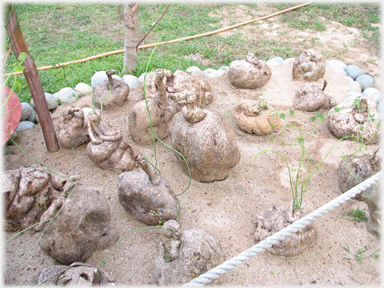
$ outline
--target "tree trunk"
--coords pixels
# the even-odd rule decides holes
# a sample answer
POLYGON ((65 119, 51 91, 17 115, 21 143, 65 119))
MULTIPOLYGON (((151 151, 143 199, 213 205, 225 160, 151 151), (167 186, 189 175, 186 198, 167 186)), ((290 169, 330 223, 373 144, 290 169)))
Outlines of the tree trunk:
POLYGON ((132 72, 136 70, 136 62, 137 60, 136 47, 138 39, 137 38, 137 33, 139 25, 138 19, 139 11, 139 3, 127 3, 124 10, 124 15, 121 11, 117 3, 116 5, 117 9, 120 16, 122 20, 125 31, 124 57, 124 63, 123 70, 125 71, 132 72))
POLYGON ((12 48, 17 59, 21 52, 27 53, 27 57, 23 64, 26 67, 23 72, 27 81, 31 94, 35 104, 36 111, 39 117, 47 149, 50 152, 55 152, 60 149, 51 117, 50 117, 47 103, 45 97, 44 92, 35 63, 30 55, 18 22, 16 12, 14 7, 11 4, 7 11, 6 16, 8 21, 6 27, 6 28, 10 43, 13 43, 12 48))

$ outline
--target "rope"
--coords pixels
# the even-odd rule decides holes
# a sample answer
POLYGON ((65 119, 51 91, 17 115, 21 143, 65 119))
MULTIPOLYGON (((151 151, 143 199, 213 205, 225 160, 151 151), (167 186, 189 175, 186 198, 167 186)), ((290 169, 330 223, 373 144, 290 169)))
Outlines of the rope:
MULTIPOLYGON (((236 24, 228 27, 204 33, 186 37, 167 41, 151 44, 142 45, 136 48, 141 49, 153 47, 161 45, 179 42, 205 36, 208 36, 226 31, 240 26, 259 21, 290 11, 313 3, 314 2, 309 2, 302 4, 282 10, 266 16, 236 24)), ((100 54, 93 56, 63 63, 56 64, 54 68, 52 65, 40 67, 38 67, 37 70, 46 70, 60 67, 71 64, 75 64, 84 62, 100 58, 106 56, 118 54, 124 52, 124 48, 120 50, 117 50, 100 54)), ((3 75, 5 76, 14 75, 18 75, 24 73, 20 71, 19 72, 7 73, 3 75)))
POLYGON ((296 221, 290 225, 271 236, 258 243, 247 250, 229 260, 226 261, 207 272, 187 283, 182 286, 203 286, 218 278, 223 274, 248 260, 252 257, 278 243, 280 240, 285 238, 298 231, 318 218, 336 208, 345 202, 351 199, 362 192, 373 186, 376 182, 380 180, 380 173, 377 173, 343 194, 307 215, 296 221))

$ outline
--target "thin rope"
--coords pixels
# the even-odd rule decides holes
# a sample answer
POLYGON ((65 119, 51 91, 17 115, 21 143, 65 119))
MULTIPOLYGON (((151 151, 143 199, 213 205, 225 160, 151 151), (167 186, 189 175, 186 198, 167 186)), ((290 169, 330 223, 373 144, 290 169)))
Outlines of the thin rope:
POLYGON ((182 286, 203 286, 218 278, 223 274, 248 260, 259 253, 262 252, 276 244, 281 240, 300 230, 318 218, 336 208, 347 201, 376 184, 376 182, 380 180, 381 173, 379 172, 353 188, 309 214, 296 221, 290 225, 271 236, 258 243, 247 250, 229 260, 226 261, 207 272, 187 283, 182 286))

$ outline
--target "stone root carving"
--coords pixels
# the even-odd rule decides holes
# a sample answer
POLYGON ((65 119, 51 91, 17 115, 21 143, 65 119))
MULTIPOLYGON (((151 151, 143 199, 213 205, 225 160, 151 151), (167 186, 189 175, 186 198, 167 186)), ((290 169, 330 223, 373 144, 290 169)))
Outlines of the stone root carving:
MULTIPOLYGON (((254 234, 256 243, 257 243, 274 234, 284 228, 288 226, 301 217, 300 212, 296 211, 292 214, 292 201, 290 207, 282 206, 277 207, 273 206, 259 214, 254 222, 255 226, 255 230, 254 234)), ((317 233, 315 228, 311 223, 295 233, 269 248, 268 251, 272 254, 280 256, 285 256, 287 257, 296 256, 300 254, 308 248, 315 246, 317 239, 317 233)))
POLYGON ((39 285, 46 285, 69 286, 115 286, 114 280, 108 277, 108 276, 102 269, 83 263, 75 262, 68 266, 60 265, 56 265, 50 266, 46 268, 34 275, 34 277, 30 280, 30 284, 39 285))
POLYGON ((299 80, 304 81, 302 80, 309 81, 316 81, 324 76, 325 72, 325 59, 321 53, 313 49, 309 49, 302 52, 294 61, 292 70, 293 78, 299 80))
POLYGON ((155 171, 140 155, 137 160, 140 164, 142 170, 136 171, 125 172, 121 174, 118 179, 118 195, 120 203, 126 211, 136 219, 148 225, 154 226, 172 219, 177 219, 178 209, 178 202, 174 193, 166 179, 155 171))
POLYGON ((86 149, 87 154, 96 165, 103 169, 106 169, 118 171, 129 171, 136 167, 134 148, 127 142, 119 131, 113 127, 105 123, 100 123, 100 114, 92 114, 88 116, 88 134, 91 141, 87 146, 86 149))
POLYGON ((381 131, 380 125, 381 121, 377 106, 378 104, 373 98, 361 96, 355 99, 348 99, 348 98, 338 105, 330 110, 330 115, 327 119, 327 124, 328 128, 334 136, 340 139, 346 136, 345 140, 356 141, 367 144, 376 144, 379 142, 381 131), (334 111, 337 107, 340 111, 338 112, 334 111))
POLYGON ((99 114, 100 112, 99 110, 86 107, 87 108, 81 108, 76 106, 74 107, 68 107, 62 111, 61 119, 59 119, 58 134, 58 142, 62 148, 75 148, 85 143, 89 143, 88 128, 88 120, 87 122, 88 115, 99 114))
POLYGON ((40 248, 47 254, 62 264, 69 265, 75 262, 84 262, 92 255, 94 251, 107 249, 113 245, 119 238, 118 232, 111 226, 111 212, 107 201, 102 193, 98 189, 92 188, 76 188, 65 202, 60 213, 46 230, 39 243, 40 248))
MULTIPOLYGON (((381 145, 374 150, 372 156, 367 154, 360 156, 348 156, 339 163, 338 171, 338 185, 341 192, 343 193, 351 189, 357 185, 370 177, 380 171, 381 165, 381 158, 377 154, 378 150, 380 149, 381 145)), ((353 198, 357 200, 361 200, 361 194, 358 194, 353 198)))
POLYGON ((153 130, 159 139, 163 139, 169 136, 169 123, 177 111, 176 104, 173 100, 167 98, 166 87, 164 81, 164 77, 165 77, 163 69, 157 69, 155 77, 156 96, 153 98, 148 98, 148 109, 151 115, 151 119, 149 117, 145 100, 139 102, 134 106, 129 114, 129 128, 130 134, 134 142, 143 145, 153 142, 151 125, 151 120, 153 130))
POLYGON ((362 192, 360 200, 364 201, 368 206, 370 216, 366 226, 367 231, 373 235, 380 239, 381 235, 381 208, 380 201, 382 192, 380 182, 382 181, 377 181, 375 185, 374 185, 362 192))
POLYGON ((331 97, 325 94, 324 91, 328 81, 324 80, 324 85, 322 89, 315 84, 306 83, 300 86, 298 90, 296 91, 293 106, 294 109, 303 111, 312 112, 321 109, 331 109, 337 105, 336 101, 331 97))
MULTIPOLYGON (((181 232, 179 224, 173 220, 165 222, 162 229, 163 237, 162 244, 159 245, 158 255, 156 259, 156 263, 155 272, 157 276, 157 284, 161 286, 164 285, 177 285, 187 283, 200 275, 205 273, 225 261, 225 257, 221 245, 213 235, 205 231, 197 229, 188 230, 181 232)), ((222 276, 211 283, 217 285, 223 283, 224 277, 222 276)))
POLYGON ((276 114, 263 100, 258 100, 253 103, 249 104, 242 104, 236 107, 234 110, 235 119, 237 124, 240 129, 248 133, 257 135, 262 136, 270 134, 273 132, 277 132, 281 130, 282 126, 282 122, 278 114, 276 114))
POLYGON ((112 78, 112 75, 117 72, 114 70, 105 71, 108 77, 108 80, 101 81, 95 88, 94 91, 93 105, 97 108, 103 110, 109 110, 119 106, 122 106, 127 99, 130 91, 128 84, 121 80, 112 78))
MULTIPOLYGON (((16 170, 9 170, 4 172, 3 189, 3 195, 5 202, 5 231, 12 232, 23 230, 41 221, 46 220, 51 217, 46 217, 48 211, 55 212, 57 206, 61 204, 69 191, 75 186, 75 181, 79 180, 79 177, 70 177, 69 180, 51 174, 41 168, 31 167, 23 167, 16 170)), ((41 226, 47 223, 41 223, 34 227, 34 231, 41 231, 41 226)))
POLYGON ((248 89, 253 89, 261 87, 267 83, 270 78, 272 74, 270 67, 268 66, 265 61, 257 59, 253 53, 249 52, 243 60, 236 60, 231 63, 229 68, 228 73, 229 80, 232 85, 237 88, 248 89))

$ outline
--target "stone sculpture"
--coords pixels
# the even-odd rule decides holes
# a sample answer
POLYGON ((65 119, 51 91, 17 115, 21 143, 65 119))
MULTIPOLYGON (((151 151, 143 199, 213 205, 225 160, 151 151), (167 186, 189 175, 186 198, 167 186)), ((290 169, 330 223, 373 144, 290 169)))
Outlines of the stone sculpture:
POLYGON ((228 72, 228 77, 230 82, 233 86, 237 88, 248 89, 253 89, 261 87, 267 83, 270 78, 272 74, 270 67, 266 63, 265 61, 257 59, 253 53, 249 52, 243 60, 236 60, 231 63, 228 72))
POLYGON ((376 184, 363 191, 360 200, 364 201, 368 205, 369 213, 369 219, 366 225, 366 228, 368 232, 380 239, 381 235, 381 207, 380 203, 382 190, 380 185, 381 181, 377 181, 376 184))
POLYGON ((298 80, 305 81, 316 81, 324 76, 325 72, 325 59, 321 53, 313 49, 309 49, 302 52, 294 61, 292 70, 293 78, 298 80))

